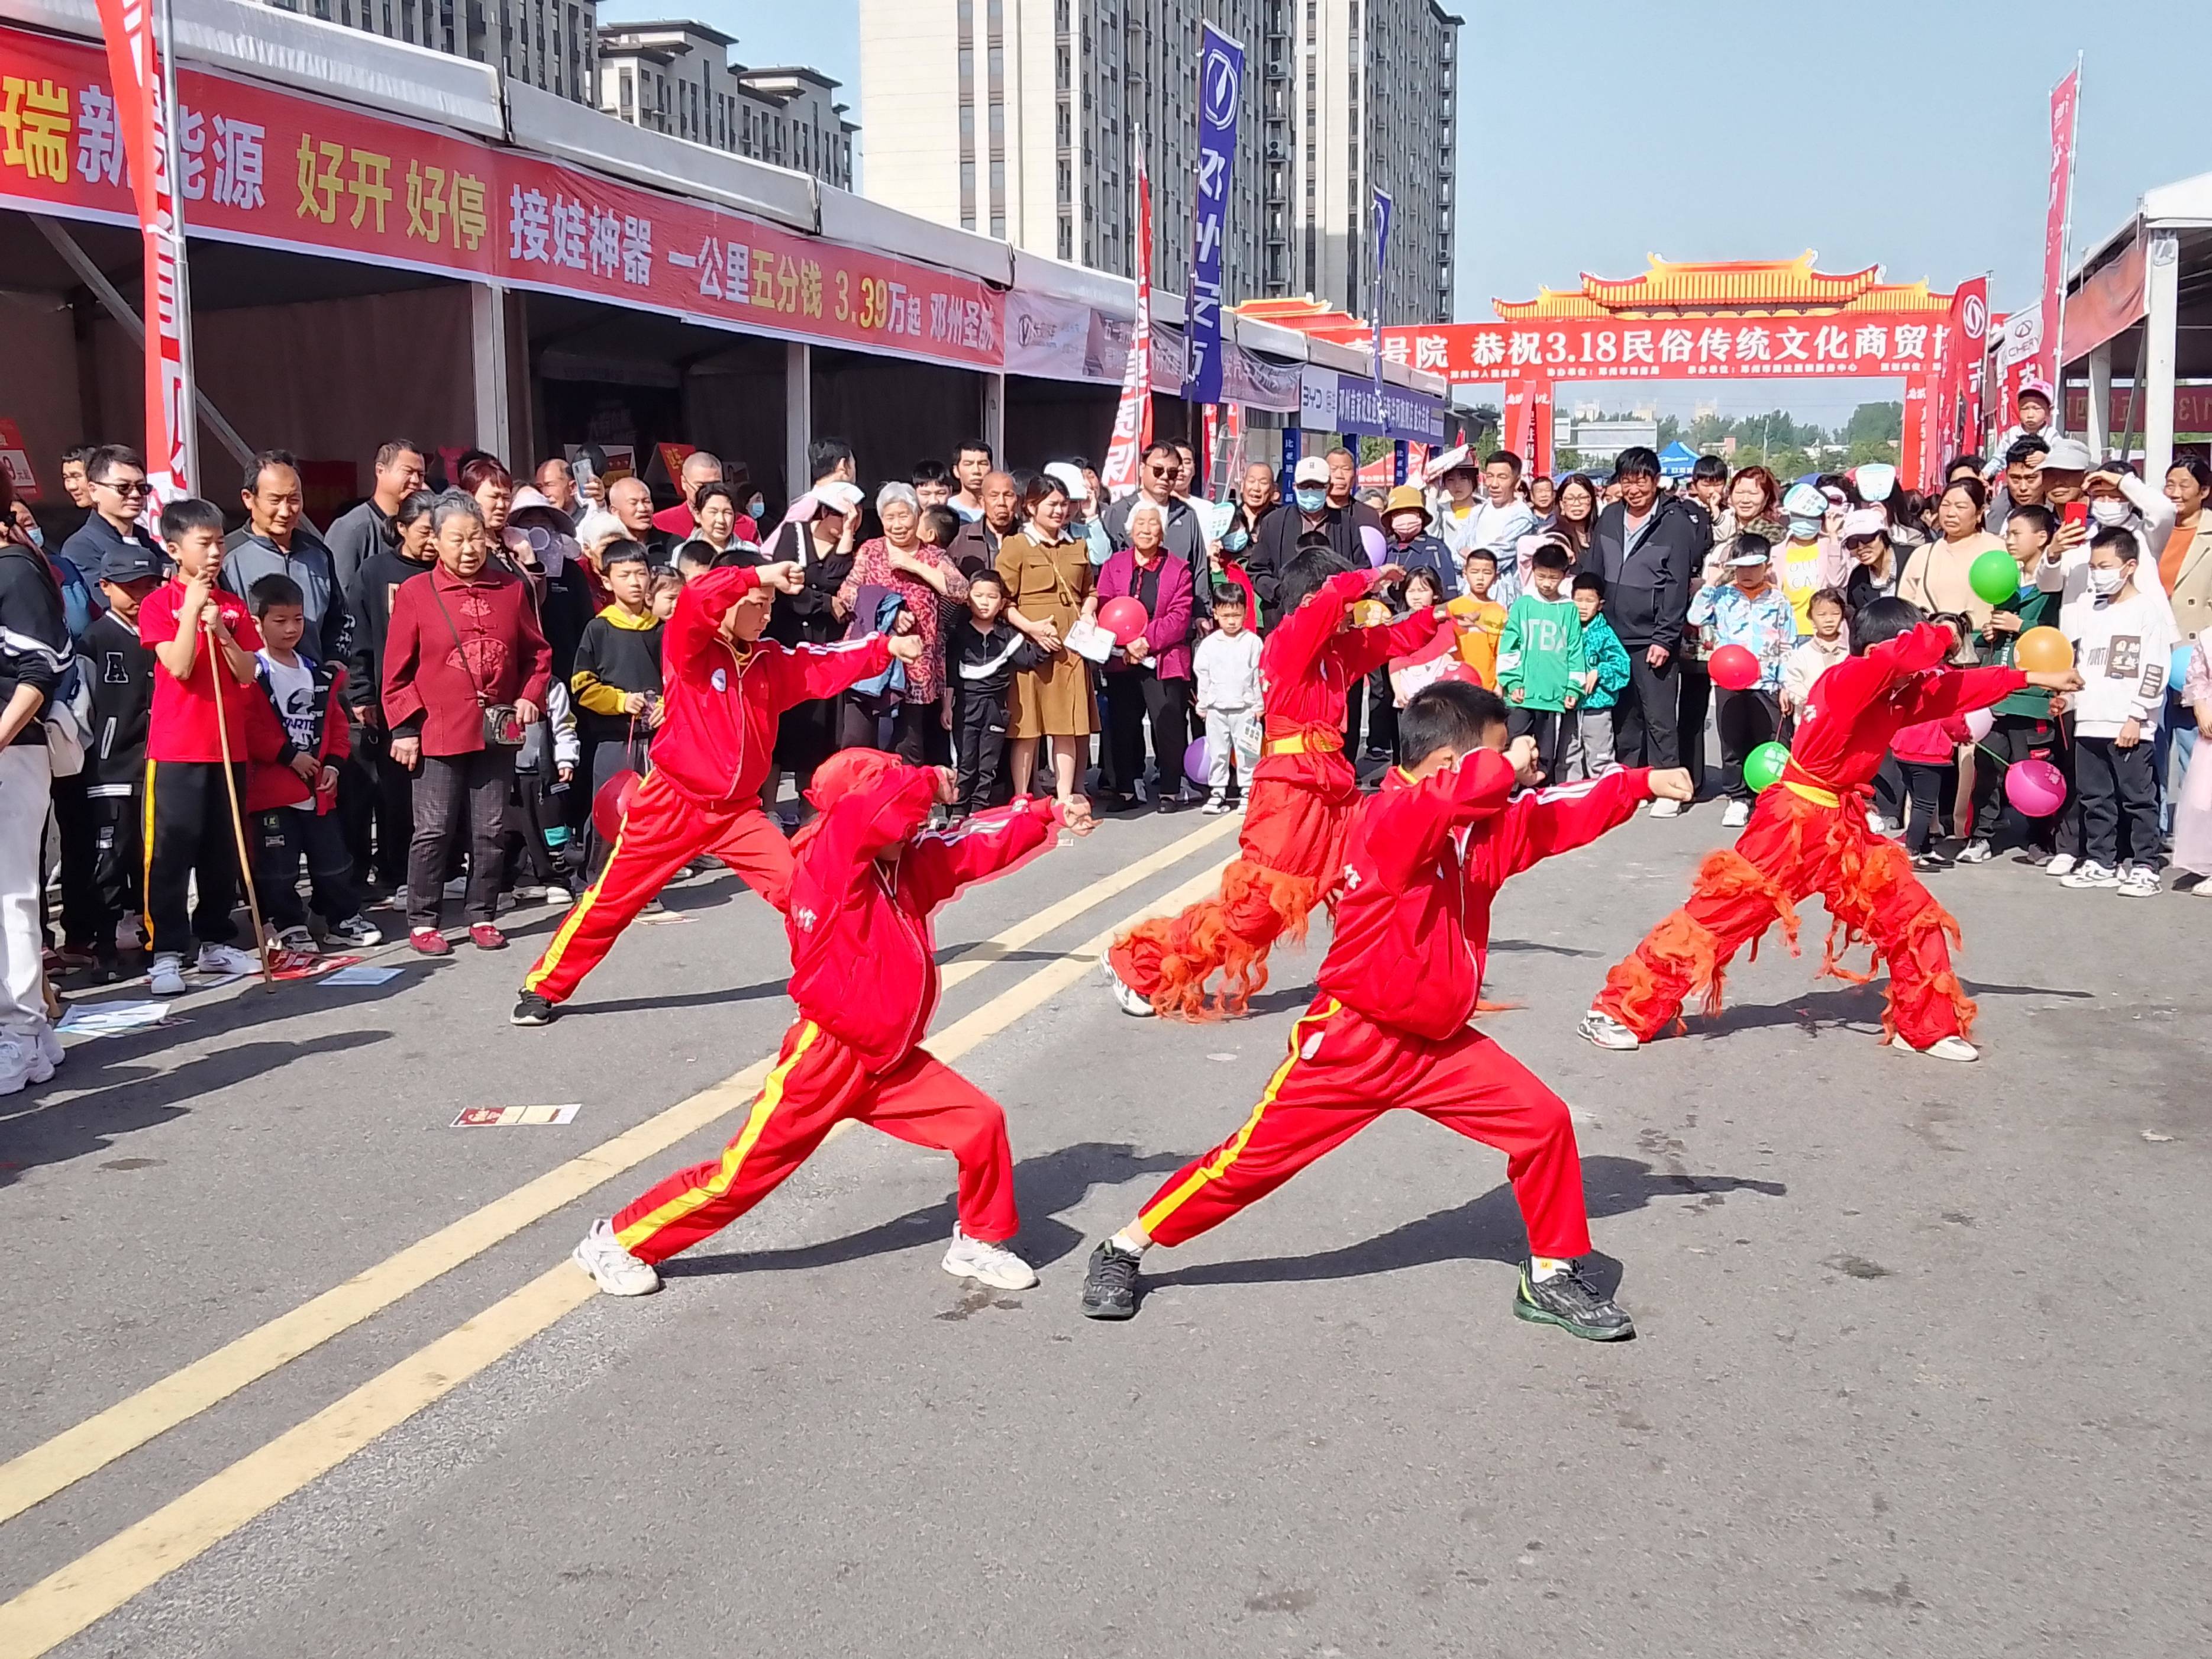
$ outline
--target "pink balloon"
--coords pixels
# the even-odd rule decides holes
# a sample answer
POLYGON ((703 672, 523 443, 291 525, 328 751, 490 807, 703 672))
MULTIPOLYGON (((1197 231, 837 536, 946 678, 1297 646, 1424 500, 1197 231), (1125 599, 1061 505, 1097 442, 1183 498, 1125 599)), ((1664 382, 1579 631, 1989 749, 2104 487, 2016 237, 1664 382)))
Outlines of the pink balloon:
POLYGON ((2063 774, 2050 762, 2032 757, 2014 763, 2006 772, 2004 784, 2008 800, 2024 815, 2032 817, 2046 817, 2058 811, 2067 800, 2067 789, 2063 774))
POLYGON ((1965 716, 1965 723, 1973 741, 1978 744, 1986 738, 1993 729, 1995 715, 1992 710, 1985 708, 1971 712, 1965 716))
POLYGON ((1101 605, 1097 613, 1097 623, 1110 634, 1119 644, 1125 647, 1143 635, 1151 620, 1142 603, 1134 598, 1124 596, 1109 599, 1101 605))

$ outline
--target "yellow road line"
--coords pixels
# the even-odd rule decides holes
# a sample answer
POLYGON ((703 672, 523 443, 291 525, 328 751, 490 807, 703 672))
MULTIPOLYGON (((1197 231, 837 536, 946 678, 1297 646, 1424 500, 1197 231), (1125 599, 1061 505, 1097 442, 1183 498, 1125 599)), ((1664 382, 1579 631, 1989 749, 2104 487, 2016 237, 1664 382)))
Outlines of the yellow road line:
MULTIPOLYGON (((592 1190, 749 1103, 775 1059, 769 1056, 576 1157, 0 1466, 0 1522, 4 1522, 363 1321, 592 1190)), ((948 989, 1085 913, 1098 903, 1170 866, 1236 828, 1230 817, 1174 842, 970 948, 943 976, 948 989)))
MULTIPOLYGON (((0 1605, 0 1659, 34 1659, 117 1608, 544 1330, 593 1295, 592 1282, 565 1261, 145 1518, 0 1605)), ((938 1034, 927 1046, 949 1063, 1079 981, 1117 932, 1159 910, 1178 908, 1213 887, 1224 866, 1217 865, 1037 970, 938 1034)))

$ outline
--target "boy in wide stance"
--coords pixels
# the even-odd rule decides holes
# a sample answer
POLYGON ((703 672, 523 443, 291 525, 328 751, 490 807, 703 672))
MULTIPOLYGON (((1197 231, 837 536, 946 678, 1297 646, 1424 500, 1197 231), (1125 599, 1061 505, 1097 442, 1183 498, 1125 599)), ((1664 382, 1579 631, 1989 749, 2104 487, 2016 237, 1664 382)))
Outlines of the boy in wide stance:
POLYGON ((919 1046, 939 994, 930 918, 963 887, 1003 872, 1054 841, 1058 826, 1086 836, 1093 822, 1079 797, 1065 808, 1029 797, 943 832, 923 830, 933 806, 955 802, 958 787, 951 769, 907 766, 879 750, 846 750, 818 768, 808 796, 822 814, 799 832, 786 921, 793 966, 789 989, 799 1013, 743 1126, 719 1158, 672 1176, 586 1236, 573 1258, 610 1295, 638 1296, 659 1288, 654 1265, 720 1230, 760 1201, 806 1159, 840 1119, 853 1118, 915 1145, 951 1152, 958 1164, 957 1225, 942 1264, 947 1273, 1010 1291, 1035 1285, 1035 1272, 1004 1244, 1018 1229, 1004 1115, 996 1103, 919 1046))
POLYGON ((1645 798, 1688 799, 1687 772, 1617 769, 1598 780, 1554 790, 1514 792, 1536 780, 1534 737, 1508 740, 1508 709, 1494 692, 1446 681, 1416 693, 1400 714, 1402 769, 1394 769, 1353 825, 1332 945, 1319 973, 1319 995, 1292 1030, 1289 1052, 1242 1128, 1170 1178, 1129 1225, 1096 1248, 1081 1297, 1084 1315, 1124 1320, 1136 1312, 1141 1253, 1153 1244, 1177 1245, 1232 1216, 1394 1108, 1404 1107, 1504 1152, 1532 1252, 1516 1289, 1515 1314, 1597 1341, 1632 1335, 1630 1317, 1581 1277, 1574 1260, 1590 1249, 1576 1139, 1566 1104, 1497 1043, 1469 1025, 1480 1003, 1492 897, 1506 878, 1625 822, 1645 798))

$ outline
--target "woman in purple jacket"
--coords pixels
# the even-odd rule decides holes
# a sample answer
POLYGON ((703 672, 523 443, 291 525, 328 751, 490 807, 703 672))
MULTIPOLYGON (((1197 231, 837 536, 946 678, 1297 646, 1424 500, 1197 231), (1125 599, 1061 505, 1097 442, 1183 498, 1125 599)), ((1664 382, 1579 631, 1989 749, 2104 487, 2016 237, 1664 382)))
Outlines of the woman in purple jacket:
POLYGON ((1161 812, 1176 811, 1182 806, 1191 675, 1192 576, 1188 565, 1164 549, 1165 526, 1158 507, 1140 497, 1126 526, 1131 545, 1115 553, 1101 569, 1096 592, 1102 605, 1116 597, 1133 597, 1142 604, 1150 620, 1143 635, 1114 653, 1104 666, 1108 691, 1107 740, 1111 746, 1112 775, 1121 789, 1119 805, 1133 805, 1135 781, 1144 775, 1144 723, 1148 720, 1158 779, 1153 797, 1161 812))

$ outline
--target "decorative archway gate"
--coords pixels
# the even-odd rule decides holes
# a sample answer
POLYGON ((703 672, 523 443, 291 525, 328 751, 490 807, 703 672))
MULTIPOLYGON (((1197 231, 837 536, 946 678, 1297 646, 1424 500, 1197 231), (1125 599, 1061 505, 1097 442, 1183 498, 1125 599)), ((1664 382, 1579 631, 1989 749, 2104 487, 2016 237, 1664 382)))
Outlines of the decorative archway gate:
POLYGON ((1577 289, 1541 291, 1532 301, 1494 301, 1495 320, 1384 328, 1384 355, 1459 383, 1504 384, 1504 442, 1536 470, 1551 470, 1555 388, 1568 381, 1705 380, 1899 378, 1905 382, 1900 473, 1909 482, 1925 486, 1945 456, 1982 430, 1981 385, 1988 325, 1985 277, 1948 293, 1932 292, 1926 283, 1886 283, 1879 266, 1843 275, 1816 270, 1811 251, 1790 262, 1676 264, 1653 258, 1645 273, 1618 282, 1583 274, 1577 289))

